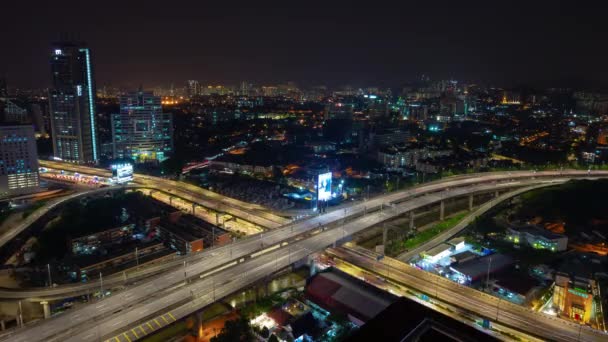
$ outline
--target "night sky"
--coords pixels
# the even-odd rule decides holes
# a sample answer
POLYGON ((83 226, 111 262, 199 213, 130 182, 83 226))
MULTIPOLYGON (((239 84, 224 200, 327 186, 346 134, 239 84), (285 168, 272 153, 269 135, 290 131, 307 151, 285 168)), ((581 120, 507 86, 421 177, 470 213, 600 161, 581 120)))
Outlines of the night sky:
POLYGON ((197 79, 204 83, 220 83, 237 84, 244 80, 258 84, 292 81, 302 85, 398 86, 423 74, 435 79, 454 78, 466 81, 506 85, 541 82, 587 81, 601 83, 608 80, 608 34, 607 6, 601 1, 445 1, 307 1, 161 1, 38 1, 40 5, 32 5, 32 1, 2 0, 0 23, 3 50, 0 56, 0 73, 5 75, 10 85, 39 88, 48 86, 50 79, 48 61, 51 42, 62 32, 78 34, 92 49, 98 86, 106 84, 129 86, 183 85, 187 79, 197 79))

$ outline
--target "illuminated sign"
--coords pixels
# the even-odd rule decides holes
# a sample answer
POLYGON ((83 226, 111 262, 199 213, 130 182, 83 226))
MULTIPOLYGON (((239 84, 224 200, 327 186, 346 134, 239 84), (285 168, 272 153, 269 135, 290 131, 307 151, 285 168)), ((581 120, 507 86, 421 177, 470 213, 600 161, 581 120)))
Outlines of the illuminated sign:
POLYGON ((133 166, 130 164, 126 163, 124 164, 116 164, 112 165, 112 172, 113 176, 112 178, 115 182, 120 183, 128 182, 129 181, 133 180, 133 166))
POLYGON ((62 55, 62 50, 60 49, 55 49, 55 52, 54 50, 55 55, 62 55))
POLYGON ((583 292, 584 290, 576 288, 573 289, 571 288, 567 291, 573 294, 584 298, 588 298, 588 294, 583 292))
POLYGON ((319 201, 325 201, 331 199, 331 193, 332 173, 330 172, 322 174, 321 173, 318 177, 317 192, 317 197, 319 201))

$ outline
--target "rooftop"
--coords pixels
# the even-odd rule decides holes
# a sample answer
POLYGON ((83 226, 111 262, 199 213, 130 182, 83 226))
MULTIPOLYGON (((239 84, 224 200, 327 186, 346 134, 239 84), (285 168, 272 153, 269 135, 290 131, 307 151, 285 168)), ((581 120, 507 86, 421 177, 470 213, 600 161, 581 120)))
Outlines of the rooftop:
POLYGON ((442 243, 442 244, 436 246, 424 252, 424 254, 429 256, 433 257, 442 253, 447 250, 450 250, 454 247, 451 245, 446 243, 442 243))
POLYGON ((463 237, 455 237, 457 238, 453 238, 446 242, 449 244, 455 246, 464 242, 465 242, 465 238, 463 237))
POLYGON ((549 240, 553 240, 563 238, 565 237, 565 235, 554 233, 548 230, 535 225, 526 225, 524 226, 511 226, 510 229, 523 233, 528 233, 537 236, 541 236, 549 240))
POLYGON ((488 272, 493 273, 504 268, 505 267, 512 264, 514 261, 512 257, 502 254, 496 253, 491 255, 485 256, 471 260, 469 260, 457 265, 451 266, 452 269, 460 273, 468 276, 474 279, 478 278, 488 272))
POLYGON ((324 303, 317 303, 334 306, 327 303, 335 303, 338 305, 333 309, 348 309, 351 314, 355 314, 358 318, 363 320, 372 318, 392 303, 396 297, 348 275, 334 269, 329 271, 320 273, 313 277, 307 287, 307 293, 311 294, 315 299, 324 301, 324 303))
POLYGON ((525 272, 518 270, 513 269, 509 269, 498 273, 494 276, 497 280, 497 285, 516 293, 523 295, 525 295, 531 290, 536 287, 540 285, 540 283, 525 272))
POLYGON ((374 318, 368 322, 346 340, 350 342, 359 342, 380 341, 384 342, 403 341, 477 341, 483 342, 488 341, 499 341, 493 337, 465 324, 460 321, 441 314, 414 301, 402 298, 389 306, 374 318))

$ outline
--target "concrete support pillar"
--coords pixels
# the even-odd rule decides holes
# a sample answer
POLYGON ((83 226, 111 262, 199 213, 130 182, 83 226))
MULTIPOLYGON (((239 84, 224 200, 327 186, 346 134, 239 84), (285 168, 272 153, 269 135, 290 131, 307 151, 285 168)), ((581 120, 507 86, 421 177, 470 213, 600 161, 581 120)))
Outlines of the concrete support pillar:
POLYGON ((22 304, 20 300, 18 303, 18 310, 17 323, 19 327, 22 327, 24 323, 23 322, 23 313, 22 304))
POLYGON ((50 305, 49 304, 47 301, 43 301, 39 303, 43 306, 44 318, 47 319, 51 317, 50 305))
POLYGON ((4 320, 0 320, 0 327, 1 331, 7 330, 6 329, 5 321, 4 320))
POLYGON ((172 207, 173 197, 174 196, 170 196, 169 199, 170 204, 172 207))
POLYGON ((445 212, 445 205, 443 199, 440 203, 440 219, 441 221, 444 220, 445 212))
POLYGON ((382 245, 383 245, 385 249, 386 247, 387 241, 387 237, 388 229, 385 224, 384 226, 383 224, 383 236, 382 245))
POLYGON ((195 215, 195 211, 196 205, 194 202, 192 205, 192 215, 195 215))
POLYGON ((203 318, 203 311, 200 311, 195 314, 195 320, 196 324, 193 325, 193 330, 194 335, 200 338, 204 338, 203 323, 204 325, 203 318))
POLYGON ((474 202, 474 197, 473 195, 469 195, 469 211, 472 211, 473 210, 474 202))
POLYGON ((215 215, 216 213, 216 226, 219 226, 219 213, 216 212, 215 215))
POLYGON ((414 229, 415 225, 413 224, 415 223, 414 220, 415 218, 414 211, 410 211, 409 220, 409 227, 410 229, 414 229))
POLYGON ((499 197, 499 191, 497 191, 499 190, 495 191, 494 197, 497 198, 499 197))

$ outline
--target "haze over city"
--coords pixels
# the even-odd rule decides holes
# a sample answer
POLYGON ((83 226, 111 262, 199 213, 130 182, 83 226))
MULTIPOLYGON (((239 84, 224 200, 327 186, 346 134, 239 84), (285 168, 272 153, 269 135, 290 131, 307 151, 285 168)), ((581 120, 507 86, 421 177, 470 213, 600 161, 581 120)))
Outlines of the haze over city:
POLYGON ((608 341, 605 312, 608 307, 608 81, 605 4, 556 1, 514 1, 498 3, 475 1, 314 2, 59 1, 35 3, 6 1, 0 21, 3 46, 0 64, 0 342, 103 342, 166 341, 184 342, 499 341, 608 341))
POLYGON ((600 42, 608 32, 602 16, 606 8, 602 2, 576 4, 570 1, 543 1, 492 3, 477 1, 454 1, 304 2, 269 1, 262 3, 239 1, 227 3, 204 1, 148 1, 144 3, 108 1, 93 5, 84 2, 72 1, 30 3, 11 1, 4 4, 4 13, 11 13, 0 22, 5 50, 0 59, 1 70, 16 86, 42 88, 49 85, 48 70, 44 68, 45 54, 50 42, 58 39, 61 33, 67 33, 87 41, 94 50, 98 83, 106 85, 152 86, 167 85, 185 79, 197 79, 212 84, 238 83, 244 80, 257 83, 278 83, 292 81, 303 85, 402 86, 404 81, 417 79, 423 74, 442 79, 457 79, 500 86, 511 86, 529 83, 547 86, 568 86, 567 81, 583 85, 603 85, 608 72, 606 65, 607 48, 600 42))

